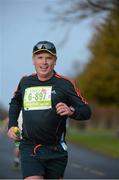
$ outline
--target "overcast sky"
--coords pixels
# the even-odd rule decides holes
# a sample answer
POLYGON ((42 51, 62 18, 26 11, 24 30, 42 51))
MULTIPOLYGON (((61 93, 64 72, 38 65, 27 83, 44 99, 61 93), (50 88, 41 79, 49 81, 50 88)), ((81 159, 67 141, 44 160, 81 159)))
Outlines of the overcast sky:
POLYGON ((32 55, 32 49, 35 44, 41 40, 45 40, 52 41, 56 45, 58 57, 57 64, 55 69, 59 74, 67 75, 71 73, 72 65, 75 60, 79 60, 79 63, 85 63, 88 59, 89 53, 87 49, 87 45, 91 37, 92 29, 89 23, 82 23, 78 26, 74 25, 73 29, 69 35, 69 39, 65 45, 61 47, 60 43, 64 35, 65 29, 61 26, 54 26, 54 23, 49 19, 54 15, 44 10, 48 6, 55 6, 56 0, 43 0, 45 1, 39 0, 0 0, 0 86, 1 84, 0 93, 0 100, 4 105, 8 107, 13 92, 16 88, 19 81, 22 76, 27 74, 31 74, 34 70, 31 59, 32 55))

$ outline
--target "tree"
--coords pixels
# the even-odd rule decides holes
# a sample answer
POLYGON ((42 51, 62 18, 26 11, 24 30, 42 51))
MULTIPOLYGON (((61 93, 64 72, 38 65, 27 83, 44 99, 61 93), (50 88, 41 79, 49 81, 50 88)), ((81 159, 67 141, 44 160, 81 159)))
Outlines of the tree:
POLYGON ((85 20, 95 20, 90 22, 93 22, 93 26, 100 23, 100 21, 102 21, 104 17, 110 14, 110 12, 111 12, 115 10, 115 7, 119 7, 119 0, 70 0, 66 1, 62 0, 57 0, 57 1, 53 3, 57 3, 52 7, 47 7, 45 11, 50 12, 54 15, 52 19, 54 22, 54 28, 59 27, 64 29, 64 34, 60 43, 59 42, 59 46, 64 45, 68 40, 70 36, 71 31, 73 28, 74 27, 79 25, 80 23, 81 22, 85 20))
POLYGON ((84 19, 96 16, 106 11, 111 12, 115 10, 115 7, 119 7, 119 0, 73 0, 63 1, 65 0, 61 0, 57 1, 57 9, 55 5, 52 9, 51 7, 50 9, 55 15, 54 21, 55 20, 57 22, 61 22, 65 25, 69 24, 70 26, 75 23, 77 24, 80 20, 84 20, 84 19))
POLYGON ((0 121, 3 120, 8 116, 8 112, 2 104, 0 102, 0 121))
POLYGON ((96 32, 90 43, 90 44, 89 48, 92 54, 92 56, 84 71, 77 79, 78 83, 79 81, 83 90, 87 95, 90 100, 98 102, 100 104, 110 104, 108 105, 114 104, 119 105, 119 98, 118 94, 119 84, 119 53, 118 49, 119 45, 119 35, 118 31, 119 27, 119 8, 116 7, 115 9, 116 10, 111 12, 111 13, 100 26, 101 27, 97 27, 96 32))

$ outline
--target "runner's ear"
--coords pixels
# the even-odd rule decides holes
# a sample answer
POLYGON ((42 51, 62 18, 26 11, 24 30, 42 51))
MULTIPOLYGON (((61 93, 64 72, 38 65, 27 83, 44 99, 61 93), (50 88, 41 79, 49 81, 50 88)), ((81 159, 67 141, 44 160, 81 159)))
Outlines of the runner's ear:
POLYGON ((55 56, 55 60, 54 65, 56 65, 56 62, 57 58, 55 56))
POLYGON ((34 66, 34 57, 32 55, 32 63, 34 66))

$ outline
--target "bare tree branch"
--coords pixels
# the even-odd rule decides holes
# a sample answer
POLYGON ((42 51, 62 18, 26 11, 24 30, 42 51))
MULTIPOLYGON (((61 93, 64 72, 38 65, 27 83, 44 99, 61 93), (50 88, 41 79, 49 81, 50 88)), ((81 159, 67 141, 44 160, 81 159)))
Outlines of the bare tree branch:
POLYGON ((66 32, 64 35, 63 42, 62 40, 60 44, 59 42, 59 46, 65 42, 66 42, 68 38, 72 28, 76 25, 77 26, 81 21, 89 19, 88 20, 94 24, 92 25, 94 26, 103 21, 111 12, 115 10, 115 6, 117 9, 119 6, 119 0, 70 0, 66 1, 62 0, 58 0, 54 3, 57 3, 52 7, 51 7, 46 10, 47 12, 50 11, 55 16, 52 18, 52 22, 53 20, 56 26, 56 24, 59 25, 66 30, 66 32), (67 29, 68 29, 69 29, 68 32, 67 29), (69 26, 70 28, 67 27, 69 26))
POLYGON ((58 9, 54 8, 51 9, 52 12, 53 12, 52 10, 55 10, 54 13, 56 15, 54 20, 58 21, 62 22, 61 21, 65 23, 66 21, 67 23, 70 22, 70 24, 73 20, 73 24, 74 23, 81 20, 92 17, 92 15, 96 15, 100 14, 105 11, 110 12, 115 9, 115 6, 119 6, 119 0, 76 0, 70 1, 72 0, 65 1, 59 0, 58 3, 58 9), (60 7, 63 3, 63 7, 60 8, 60 7))
POLYGON ((91 4, 92 8, 98 8, 96 9, 101 10, 112 11, 114 8, 112 2, 112 0, 107 0, 109 1, 104 0, 101 2, 100 0, 96 1, 95 0, 95 4, 92 0, 87 0, 90 6, 91 4), (104 3, 103 4, 103 2, 104 2, 104 3))

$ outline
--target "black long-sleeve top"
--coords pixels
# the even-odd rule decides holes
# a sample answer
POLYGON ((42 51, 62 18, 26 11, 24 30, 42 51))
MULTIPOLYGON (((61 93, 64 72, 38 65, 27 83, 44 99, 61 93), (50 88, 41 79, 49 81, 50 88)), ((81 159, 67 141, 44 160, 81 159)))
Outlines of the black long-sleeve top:
POLYGON ((12 127, 13 126, 17 126, 17 121, 20 111, 21 110, 22 110, 23 122, 23 128, 22 133, 23 139, 26 139, 32 141, 38 142, 44 144, 52 144, 57 142, 60 141, 62 134, 66 132, 66 122, 67 116, 61 116, 57 114, 56 109, 56 104, 60 102, 66 103, 69 107, 70 106, 74 107, 75 111, 71 118, 75 119, 76 120, 87 120, 89 119, 91 115, 91 111, 89 106, 85 99, 82 97, 79 91, 74 82, 65 77, 60 75, 55 72, 52 78, 46 81, 40 81, 37 76, 37 74, 29 75, 31 76, 26 76, 21 79, 17 89, 14 94, 13 98, 11 99, 9 111, 9 123, 8 128, 12 127))

